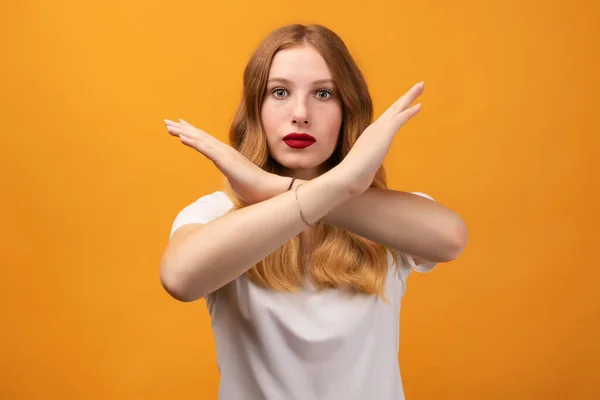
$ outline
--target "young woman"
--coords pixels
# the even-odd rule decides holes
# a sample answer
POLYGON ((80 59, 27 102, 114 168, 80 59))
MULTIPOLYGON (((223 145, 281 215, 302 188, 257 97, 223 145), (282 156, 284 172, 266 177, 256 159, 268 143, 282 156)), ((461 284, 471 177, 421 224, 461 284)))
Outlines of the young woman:
POLYGON ((424 195, 388 190, 382 163, 399 128, 418 113, 421 105, 412 105, 423 91, 423 82, 412 87, 372 124, 372 103, 364 78, 340 37, 321 25, 289 25, 273 31, 258 47, 245 69, 242 101, 230 131, 231 147, 184 121, 165 121, 168 132, 212 161, 228 180, 227 189, 203 196, 182 210, 173 223, 170 240, 161 262, 160 277, 165 290, 180 301, 206 300, 215 337, 218 364, 221 374, 219 398, 225 400, 404 399, 398 360, 400 304, 410 270, 429 271, 438 263, 456 259, 466 245, 467 227, 456 213, 424 195))

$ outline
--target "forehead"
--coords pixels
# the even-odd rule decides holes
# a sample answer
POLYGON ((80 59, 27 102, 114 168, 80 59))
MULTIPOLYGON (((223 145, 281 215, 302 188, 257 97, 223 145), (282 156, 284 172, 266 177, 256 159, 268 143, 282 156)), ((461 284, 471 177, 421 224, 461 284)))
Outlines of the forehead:
POLYGON ((319 52, 313 47, 309 45, 302 45, 304 46, 295 47, 282 50, 274 55, 269 73, 269 77, 274 77, 285 78, 291 80, 311 80, 331 79, 331 74, 326 62, 319 52))

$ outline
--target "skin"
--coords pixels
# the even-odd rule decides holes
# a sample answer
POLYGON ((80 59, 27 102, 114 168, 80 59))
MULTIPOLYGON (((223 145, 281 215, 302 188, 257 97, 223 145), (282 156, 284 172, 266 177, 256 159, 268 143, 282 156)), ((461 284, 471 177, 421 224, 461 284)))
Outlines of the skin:
POLYGON ((173 235, 162 257, 160 272, 163 288, 175 298, 182 301, 194 301, 219 288, 243 274, 253 265, 300 233, 309 231, 300 216, 295 195, 297 194, 303 213, 310 222, 323 221, 411 255, 418 263, 422 260, 446 262, 457 258, 467 243, 467 229, 461 218, 453 211, 440 203, 402 191, 370 189, 370 185, 400 128, 420 111, 421 105, 411 105, 423 92, 424 86, 422 82, 413 86, 364 131, 342 162, 329 170, 326 161, 334 151, 341 121, 341 106, 335 95, 331 98, 321 92, 325 84, 316 85, 314 81, 331 78, 326 64, 316 50, 303 46, 284 50, 276 55, 268 78, 286 78, 285 82, 273 80, 269 83, 269 94, 262 107, 261 114, 271 156, 285 168, 285 176, 270 174, 256 166, 231 147, 183 120, 179 122, 164 120, 168 133, 211 160, 226 177, 237 194, 251 205, 205 224, 188 224, 178 229, 173 235), (318 139, 314 145, 302 150, 288 148, 281 140, 287 133, 295 131, 308 132, 318 139), (291 176, 298 177, 295 190, 287 191, 291 176))
POLYGON ((328 67, 320 53, 311 46, 305 45, 301 47, 282 50, 275 55, 270 69, 267 90, 267 96, 262 106, 261 117, 270 154, 283 168, 284 175, 309 180, 321 175, 328 169, 327 161, 333 153, 337 144, 342 121, 342 105, 328 67), (290 148, 281 139, 291 132, 307 133, 316 138, 316 142, 307 148, 299 149, 290 148))

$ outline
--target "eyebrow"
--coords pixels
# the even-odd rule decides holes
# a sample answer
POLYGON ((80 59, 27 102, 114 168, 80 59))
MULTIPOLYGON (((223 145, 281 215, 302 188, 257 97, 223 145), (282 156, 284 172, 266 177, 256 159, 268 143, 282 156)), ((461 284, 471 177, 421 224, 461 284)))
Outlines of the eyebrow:
MULTIPOLYGON (((321 79, 311 82, 312 85, 318 85, 326 83, 329 83, 333 85, 334 83, 332 79, 327 78, 325 79, 321 79)), ((285 78, 277 77, 273 77, 268 80, 269 82, 273 82, 275 81, 287 84, 291 84, 291 81, 285 78)))

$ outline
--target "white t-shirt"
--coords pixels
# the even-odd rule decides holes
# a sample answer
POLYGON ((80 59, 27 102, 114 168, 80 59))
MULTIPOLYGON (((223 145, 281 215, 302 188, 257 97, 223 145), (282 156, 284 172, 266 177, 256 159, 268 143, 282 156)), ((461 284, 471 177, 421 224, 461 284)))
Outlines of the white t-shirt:
MULTIPOLYGON (((218 399, 225 400, 395 400, 405 399, 398 362, 399 338, 399 322, 401 299, 405 291, 407 278, 412 269, 422 272, 432 271, 436 264, 415 265, 411 257, 401 253, 399 259, 402 266, 398 269, 390 263, 386 284, 386 293, 389 303, 376 296, 352 295, 333 289, 318 291, 308 283, 297 293, 280 292, 255 285, 244 275, 206 296, 216 345, 217 364, 221 375, 218 399)), ((234 206, 226 194, 220 191, 202 197, 182 210, 177 216, 172 227, 171 236, 180 226, 191 223, 206 223, 226 213, 234 206)))

